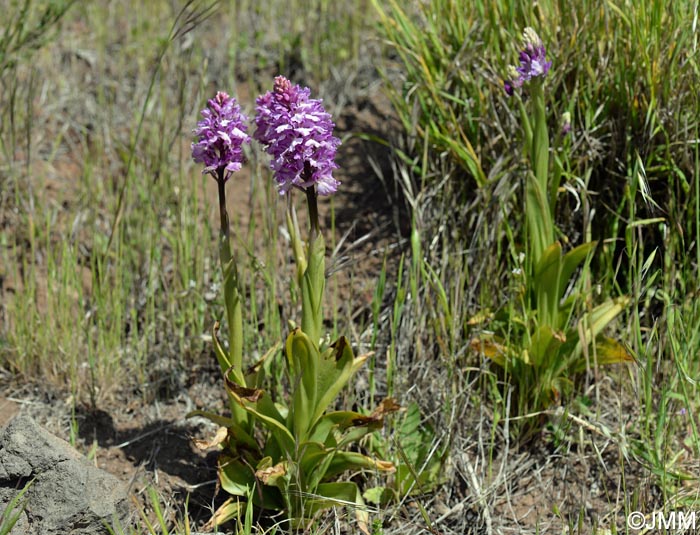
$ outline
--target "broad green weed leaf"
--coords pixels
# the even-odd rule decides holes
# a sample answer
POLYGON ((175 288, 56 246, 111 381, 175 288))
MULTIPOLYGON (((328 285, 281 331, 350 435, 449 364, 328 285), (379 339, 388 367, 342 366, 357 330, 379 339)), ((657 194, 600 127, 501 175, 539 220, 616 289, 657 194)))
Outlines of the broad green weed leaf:
POLYGON ((441 463, 437 456, 428 460, 435 437, 433 428, 422 421, 420 409, 416 403, 411 403, 408 407, 405 415, 397 434, 398 448, 401 460, 396 466, 396 486, 398 492, 403 495, 411 489, 417 492, 421 489, 425 492, 437 484, 441 463), (418 488, 416 488, 416 474, 418 478, 418 488), (417 474, 417 470, 422 468, 421 472, 417 474))
POLYGON ((255 483, 255 479, 254 474, 249 467, 238 460, 226 455, 222 455, 219 460, 219 480, 222 488, 230 494, 238 496, 245 496, 255 483))
POLYGON ((254 406, 233 394, 232 394, 241 407, 261 421, 273 434, 281 448, 287 452, 294 452, 295 439, 284 423, 277 420, 278 414, 272 412, 273 407, 276 410, 273 403, 268 403, 264 395, 254 406))
POLYGON ((267 487, 257 487, 257 492, 251 494, 251 490, 256 488, 256 477, 251 467, 243 463, 239 460, 226 455, 222 455, 219 460, 219 481, 222 488, 227 492, 235 496, 247 497, 251 495, 255 503, 262 507, 273 510, 278 510, 283 508, 281 497, 277 488, 267 487), (266 492, 263 490, 266 488, 271 489, 266 492))

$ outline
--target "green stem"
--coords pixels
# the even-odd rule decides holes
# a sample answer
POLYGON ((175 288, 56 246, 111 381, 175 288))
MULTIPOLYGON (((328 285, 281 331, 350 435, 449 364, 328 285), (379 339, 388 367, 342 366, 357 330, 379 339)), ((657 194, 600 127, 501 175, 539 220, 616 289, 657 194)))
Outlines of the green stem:
POLYGON ((558 184, 553 179, 551 187, 549 183, 549 135, 546 122, 546 114, 543 84, 535 80, 530 86, 533 105, 533 116, 531 121, 523 121, 532 128, 529 151, 530 161, 533 170, 527 178, 526 187, 526 210, 528 226, 529 239, 532 244, 531 257, 531 264, 533 268, 537 265, 543 253, 554 241, 554 227, 553 218, 556 207, 550 203, 550 187, 557 188, 558 184))
POLYGON ((544 91, 542 82, 536 81, 531 84, 534 110, 532 153, 532 161, 533 169, 543 192, 548 192, 549 166, 549 137, 546 120, 546 113, 544 91))
POLYGON ((229 220, 226 205, 224 170, 219 168, 217 174, 220 220, 220 258, 224 279, 224 292, 229 334, 229 352, 231 364, 236 371, 242 373, 242 355, 243 335, 241 303, 239 285, 236 262, 232 255, 230 239, 229 220))
POLYGON ((305 188, 305 190, 309 209, 310 227, 310 242, 313 242, 316 236, 320 233, 319 228, 319 222, 317 200, 317 195, 314 187, 313 186, 305 188))
POLYGON ((308 263, 303 278, 301 287, 302 295, 302 330, 318 348, 320 342, 322 327, 322 304, 325 285, 325 243, 319 228, 319 223, 317 201, 317 196, 314 186, 305 188, 309 211, 310 225, 310 232, 308 258, 308 263))
MULTIPOLYGON (((242 357, 243 335, 241 301, 236 263, 232 253, 230 240, 229 219, 226 207, 225 182, 224 168, 219 168, 216 177, 218 188, 220 223, 220 240, 219 247, 221 267, 224 279, 224 297, 229 334, 229 365, 233 367, 235 381, 240 383, 241 377, 245 384, 242 367, 242 357)), ((231 413, 235 422, 248 432, 251 431, 251 422, 246 411, 229 395, 231 413)), ((222 369, 222 373, 226 373, 228 369, 222 369)))
POLYGON ((304 244, 300 237, 299 228, 295 209, 293 204, 291 201, 291 194, 288 198, 287 215, 286 215, 288 231, 290 235, 294 257, 297 268, 297 282, 300 289, 302 287, 304 274, 306 270, 307 264, 306 257, 304 251, 304 244))

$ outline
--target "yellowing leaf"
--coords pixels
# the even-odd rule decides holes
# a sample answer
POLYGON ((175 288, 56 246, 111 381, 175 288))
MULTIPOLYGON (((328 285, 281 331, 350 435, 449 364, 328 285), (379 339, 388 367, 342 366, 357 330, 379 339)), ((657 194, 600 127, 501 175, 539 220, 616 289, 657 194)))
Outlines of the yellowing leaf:
POLYGON ((259 389, 243 387, 231 380, 228 376, 228 370, 224 377, 227 390, 234 395, 235 398, 239 400, 245 400, 254 403, 258 401, 262 397, 264 392, 259 389))
POLYGON ((401 407, 396 401, 393 397, 388 397, 383 399, 378 407, 372 413, 371 417, 377 419, 382 419, 385 415, 399 411, 401 407))
MULTIPOLYGON (((633 355, 629 353, 623 345, 614 339, 601 335, 596 338, 595 347, 595 358, 598 365, 608 365, 635 362, 637 362, 633 355)), ((583 358, 579 358, 576 362, 573 368, 573 372, 580 372, 585 370, 588 364, 593 365, 593 355, 589 354, 590 361, 588 362, 583 358)))
POLYGON ((493 313, 487 311, 483 311, 476 314, 467 320, 467 325, 472 326, 487 323, 493 319, 493 313))
POLYGON ((204 440, 196 439, 193 441, 196 447, 201 450, 205 450, 210 449, 217 446, 225 441, 227 437, 228 433, 228 429, 225 427, 219 427, 214 437, 210 440, 204 440))
POLYGON ((215 511, 211 518, 202 529, 206 532, 213 531, 216 527, 234 519, 240 518, 244 510, 245 502, 241 502, 232 498, 229 498, 215 511))
POLYGON ((259 479, 266 485, 276 486, 277 480, 281 477, 286 476, 286 462, 281 462, 277 464, 263 469, 261 469, 256 471, 255 475, 259 479))
POLYGON ((492 360, 501 367, 505 367, 505 356, 507 352, 507 348, 492 338, 480 337, 481 338, 476 338, 470 341, 470 346, 472 350, 492 360))
POLYGON ((628 362, 635 362, 635 358, 630 354, 622 344, 611 338, 604 336, 600 336, 596 341, 596 355, 598 363, 602 365, 613 364, 628 362))

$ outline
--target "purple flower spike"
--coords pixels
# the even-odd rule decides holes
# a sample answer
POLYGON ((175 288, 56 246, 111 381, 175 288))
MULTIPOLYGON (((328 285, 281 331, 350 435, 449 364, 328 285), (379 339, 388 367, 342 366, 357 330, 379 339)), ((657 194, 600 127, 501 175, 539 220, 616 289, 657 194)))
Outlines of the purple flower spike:
POLYGON ((241 112, 236 100, 224 92, 217 92, 215 98, 209 100, 206 108, 200 114, 205 118, 198 123, 194 133, 197 138, 197 142, 192 144, 192 156, 195 162, 205 164, 204 173, 209 173, 217 179, 228 180, 233 172, 237 171, 241 168, 244 157, 242 151, 242 144, 250 142, 250 137, 246 134, 247 127, 244 122, 248 120, 241 112))
POLYGON ((275 174, 280 193, 285 194, 293 187, 304 189, 315 185, 318 195, 329 195, 336 192, 339 182, 332 177, 332 170, 338 168, 334 160, 340 140, 332 135, 334 124, 331 119, 331 115, 324 110, 321 100, 309 98, 310 90, 291 83, 287 78, 278 75, 275 79, 273 90, 257 98, 255 123, 257 127, 253 137, 265 146, 266 151, 272 156, 271 168, 275 174))
POLYGON ((519 53, 520 66, 516 67, 510 66, 508 70, 509 80, 504 81, 504 89, 509 96, 513 94, 515 89, 521 87, 524 83, 529 82, 532 78, 545 77, 551 68, 552 62, 546 60, 546 50, 542 41, 533 28, 528 27, 524 30, 523 39, 523 45, 524 49, 519 53))

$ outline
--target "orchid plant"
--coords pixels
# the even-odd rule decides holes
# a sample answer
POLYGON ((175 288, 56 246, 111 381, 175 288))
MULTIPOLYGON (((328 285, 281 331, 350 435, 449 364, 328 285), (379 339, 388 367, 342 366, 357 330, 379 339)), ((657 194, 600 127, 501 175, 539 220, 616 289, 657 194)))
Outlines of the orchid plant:
POLYGON ((633 359, 621 344, 602 335, 604 329, 625 307, 628 301, 626 297, 610 299, 595 307, 589 306, 577 322, 572 319, 584 297, 577 273, 580 266, 592 255, 597 242, 584 243, 564 253, 554 219, 562 174, 550 166, 550 139, 547 125, 545 99, 545 80, 552 64, 546 57, 545 46, 535 30, 528 28, 524 30, 522 50, 519 55, 519 66, 509 66, 509 78, 503 83, 506 94, 517 99, 524 136, 525 151, 530 164, 525 180, 525 249, 522 263, 513 271, 522 277, 522 291, 519 305, 502 315, 500 325, 496 322, 495 334, 482 334, 472 341, 472 347, 506 370, 507 376, 516 386, 519 398, 518 411, 522 415, 545 408, 573 390, 573 376, 591 366, 626 362, 633 359), (528 89, 530 110, 516 91, 523 88, 528 89), (506 331, 515 325, 523 328, 514 337, 512 331, 506 342, 506 331))
POLYGON ((248 510, 238 497, 245 497, 256 506, 285 511, 293 528, 304 527, 320 510, 336 505, 355 504, 360 529, 366 531, 367 515, 359 487, 352 481, 334 481, 342 473, 351 470, 394 471, 393 464, 348 450, 348 446, 381 426, 384 415, 399 408, 391 399, 385 399, 372 414, 333 410, 337 396, 370 355, 355 356, 345 336, 329 344, 323 336, 323 300, 325 285, 325 246, 318 213, 318 197, 334 194, 340 184, 333 176, 339 139, 333 136, 334 124, 319 100, 310 98, 310 92, 279 75, 272 90, 257 98, 254 137, 272 158, 270 166, 280 195, 287 197, 287 220, 301 296, 301 325, 293 329, 283 346, 289 382, 287 402, 276 402, 266 389, 271 387, 261 362, 278 354, 281 343, 271 349, 260 362, 243 364, 242 296, 230 237, 224 184, 243 164, 242 146, 250 142, 245 118, 235 100, 221 91, 209 102, 195 131, 197 141, 191 146, 194 160, 205 165, 204 172, 213 176, 218 185, 221 229, 219 250, 223 275, 229 346, 226 350, 218 337, 218 322, 214 327, 214 350, 223 375, 230 404, 230 418, 198 410, 190 414, 204 416, 221 425, 219 434, 205 446, 217 445, 223 450, 219 462, 220 487, 233 496, 214 514, 211 525, 218 525, 248 510), (309 214, 308 242, 303 240, 290 196, 300 190, 305 196, 309 214))

